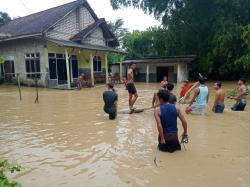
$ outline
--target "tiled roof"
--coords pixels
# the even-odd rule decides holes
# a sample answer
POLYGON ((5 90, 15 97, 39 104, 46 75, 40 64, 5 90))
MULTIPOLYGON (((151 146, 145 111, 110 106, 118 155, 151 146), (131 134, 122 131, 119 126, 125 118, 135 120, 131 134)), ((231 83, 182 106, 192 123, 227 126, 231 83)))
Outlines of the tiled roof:
POLYGON ((15 37, 24 35, 28 35, 40 33, 44 32, 46 30, 52 26, 66 15, 77 8, 81 5, 85 3, 86 4, 88 9, 91 9, 91 13, 93 13, 95 18, 97 19, 97 17, 89 6, 87 2, 84 0, 78 0, 69 3, 36 13, 23 17, 15 19, 0 27, 0 33, 10 34, 12 36, 10 37, 15 37))

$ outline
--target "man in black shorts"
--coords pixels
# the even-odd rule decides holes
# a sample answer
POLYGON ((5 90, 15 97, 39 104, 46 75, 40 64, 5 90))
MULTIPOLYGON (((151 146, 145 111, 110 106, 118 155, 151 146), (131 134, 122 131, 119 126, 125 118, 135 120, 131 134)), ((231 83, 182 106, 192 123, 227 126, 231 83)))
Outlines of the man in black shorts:
POLYGON ((108 89, 105 91, 104 91, 103 95, 103 99, 105 104, 104 107, 104 111, 109 114, 109 119, 112 120, 116 118, 117 112, 117 106, 118 96, 114 89, 114 85, 112 83, 108 83, 107 85, 108 89))
POLYGON ((138 97, 137 91, 135 87, 134 80, 134 72, 136 68, 136 64, 135 63, 131 63, 129 66, 129 68, 127 76, 128 84, 127 83, 127 88, 129 95, 129 108, 132 113, 135 108, 134 109, 134 104, 136 101, 138 97))

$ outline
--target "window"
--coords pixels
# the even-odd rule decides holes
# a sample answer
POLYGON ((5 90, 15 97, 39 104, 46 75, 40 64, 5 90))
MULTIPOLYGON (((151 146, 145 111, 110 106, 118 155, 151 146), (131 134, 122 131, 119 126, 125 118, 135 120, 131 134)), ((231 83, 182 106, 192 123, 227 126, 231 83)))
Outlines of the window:
POLYGON ((102 71, 101 64, 101 57, 99 56, 95 56, 93 59, 93 66, 94 72, 101 72, 102 71))
POLYGON ((26 54, 25 57, 26 73, 28 73, 27 76, 27 78, 39 78, 40 80, 41 74, 37 72, 40 72, 40 54, 38 53, 34 54, 36 53, 29 53, 31 54, 26 54))

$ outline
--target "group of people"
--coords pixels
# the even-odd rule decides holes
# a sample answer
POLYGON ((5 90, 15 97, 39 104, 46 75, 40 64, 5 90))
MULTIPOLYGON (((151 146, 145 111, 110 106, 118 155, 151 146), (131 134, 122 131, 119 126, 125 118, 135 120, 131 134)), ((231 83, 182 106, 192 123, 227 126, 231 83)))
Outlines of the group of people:
MULTIPOLYGON (((166 75, 160 85, 160 89, 154 94, 152 102, 152 108, 154 108, 154 115, 156 122, 159 135, 158 140, 158 146, 159 150, 166 152, 173 152, 181 149, 181 146, 178 137, 177 119, 179 118, 181 122, 183 129, 182 140, 184 139, 188 140, 187 129, 187 122, 185 118, 184 114, 180 108, 180 106, 176 104, 178 98, 173 94, 174 84, 168 82, 166 75)), ((200 78, 198 84, 188 84, 188 81, 185 81, 180 93, 180 98, 185 97, 188 101, 187 100, 188 105, 185 110, 186 114, 193 112, 197 112, 203 114, 206 110, 209 98, 209 90, 206 84, 206 78, 200 78), (190 92, 194 89, 194 93, 193 96, 190 96, 190 92), (184 87, 188 85, 188 89, 184 87)), ((104 111, 109 114, 109 119, 115 119, 117 114, 117 106, 118 96, 114 89, 114 85, 111 83, 107 84, 108 89, 103 93, 104 107, 104 111)), ((127 75, 127 79, 125 83, 127 90, 129 94, 129 108, 131 114, 135 109, 134 105, 138 97, 137 91, 134 82, 134 72, 136 68, 136 64, 132 63, 129 67, 127 75)), ((230 96, 227 98, 236 100, 235 105, 231 109, 234 111, 241 111, 245 109, 246 103, 246 80, 242 78, 237 82, 239 86, 237 96, 230 96)), ((224 101, 226 96, 225 92, 222 88, 222 84, 220 82, 216 82, 214 86, 215 90, 215 98, 213 106, 212 111, 216 113, 222 113, 225 107, 224 101)))

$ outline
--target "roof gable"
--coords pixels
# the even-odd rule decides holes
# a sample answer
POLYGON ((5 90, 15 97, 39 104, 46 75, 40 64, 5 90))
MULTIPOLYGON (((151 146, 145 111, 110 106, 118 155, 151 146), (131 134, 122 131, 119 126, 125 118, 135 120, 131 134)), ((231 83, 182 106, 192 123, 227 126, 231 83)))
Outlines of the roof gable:
POLYGON ((13 37, 33 34, 42 33, 49 29, 49 28, 53 26, 70 13, 80 6, 83 5, 88 9, 91 14, 96 20, 98 19, 96 15, 86 0, 77 0, 63 5, 46 10, 36 13, 23 17, 15 19, 4 25, 0 27, 0 33, 4 33, 9 34, 13 37))
POLYGON ((81 41, 85 39, 94 32, 97 28, 101 28, 101 29, 103 33, 104 38, 108 41, 108 46, 115 47, 115 46, 119 46, 119 43, 116 38, 114 34, 110 31, 106 22, 104 18, 102 18, 100 19, 94 23, 90 25, 86 28, 81 31, 71 38, 72 41, 81 41))

